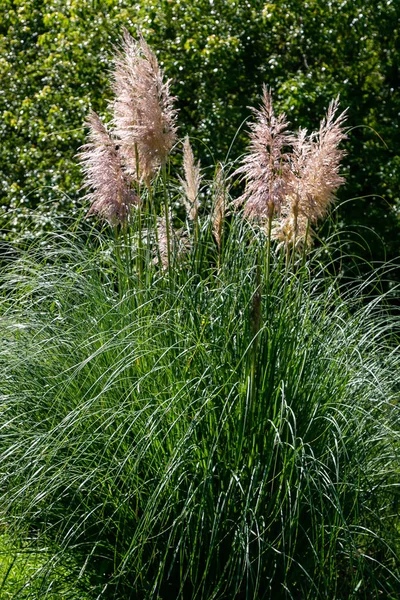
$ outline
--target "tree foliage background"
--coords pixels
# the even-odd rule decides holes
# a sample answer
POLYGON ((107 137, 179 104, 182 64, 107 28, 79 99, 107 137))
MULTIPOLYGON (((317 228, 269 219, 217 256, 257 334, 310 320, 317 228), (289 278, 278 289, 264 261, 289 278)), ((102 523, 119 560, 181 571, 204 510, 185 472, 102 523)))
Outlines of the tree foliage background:
MULTIPOLYGON (((2 0, 0 8, 0 144, 1 200, 3 221, 12 215, 13 236, 28 222, 32 236, 58 213, 74 214, 79 208, 81 173, 74 156, 86 137, 83 122, 90 108, 107 116, 107 102, 110 97, 109 74, 111 55, 124 26, 134 35, 138 26, 157 54, 167 74, 172 80, 180 111, 181 134, 189 133, 204 164, 224 159, 238 128, 250 113, 248 106, 257 106, 262 84, 270 85, 278 108, 287 111, 293 127, 316 128, 331 98, 340 93, 342 107, 350 106, 348 123, 352 127, 347 144, 346 174, 347 183, 340 193, 340 200, 348 200, 339 211, 339 221, 359 229, 365 239, 365 251, 378 259, 398 255, 400 246, 400 171, 399 128, 400 96, 398 87, 400 58, 399 28, 400 0, 283 0, 267 3, 257 0, 59 0, 2 0), (40 217, 32 222, 29 215, 32 207, 38 207, 40 217)), ((237 158, 245 148, 247 128, 243 126, 233 145, 229 158, 237 158)))

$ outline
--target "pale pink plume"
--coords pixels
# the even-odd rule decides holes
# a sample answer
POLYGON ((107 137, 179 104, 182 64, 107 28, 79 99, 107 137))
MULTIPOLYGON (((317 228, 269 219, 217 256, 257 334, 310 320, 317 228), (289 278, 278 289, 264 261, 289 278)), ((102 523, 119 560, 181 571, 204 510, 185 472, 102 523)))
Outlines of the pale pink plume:
POLYGON ((170 94, 170 80, 164 81, 157 59, 141 35, 138 41, 133 39, 125 30, 121 53, 116 56, 113 86, 115 97, 113 104, 115 134, 117 138, 128 169, 136 178, 148 183, 160 166, 164 165, 176 139, 176 111, 173 107, 174 98, 170 94))
POLYGON ((343 126, 347 116, 347 110, 336 116, 339 105, 339 97, 330 103, 326 117, 322 120, 319 130, 310 141, 311 147, 306 165, 302 174, 302 186, 309 205, 307 210, 310 221, 314 223, 318 220, 325 217, 335 197, 336 191, 345 180, 340 174, 340 163, 345 153, 338 145, 348 136, 343 126))
POLYGON ((241 165, 234 174, 241 174, 245 182, 245 190, 243 194, 234 204, 244 203, 244 216, 260 219, 260 221, 271 220, 273 216, 279 214, 282 203, 287 193, 291 178, 288 149, 293 137, 288 130, 288 123, 284 114, 276 116, 273 109, 271 93, 264 85, 261 109, 252 109, 257 119, 251 124, 250 143, 250 151, 244 158, 241 165))
POLYGON ((335 197, 335 193, 344 180, 339 171, 340 167, 340 162, 345 153, 338 145, 346 138, 346 132, 343 126, 346 118, 346 110, 336 117, 339 103, 338 98, 330 103, 326 117, 321 123, 319 131, 308 136, 306 130, 300 130, 293 140, 293 150, 291 156, 291 163, 292 177, 288 192, 282 205, 280 217, 274 225, 272 236, 283 244, 310 244, 312 231, 310 227, 325 217, 335 197))
POLYGON ((124 223, 127 219, 132 206, 138 203, 139 199, 135 191, 131 189, 129 180, 121 165, 120 157, 114 140, 97 114, 93 110, 89 115, 86 123, 89 128, 89 142, 83 146, 78 156, 83 166, 85 177, 84 187, 92 190, 85 197, 92 202, 88 215, 96 213, 113 225, 124 223))

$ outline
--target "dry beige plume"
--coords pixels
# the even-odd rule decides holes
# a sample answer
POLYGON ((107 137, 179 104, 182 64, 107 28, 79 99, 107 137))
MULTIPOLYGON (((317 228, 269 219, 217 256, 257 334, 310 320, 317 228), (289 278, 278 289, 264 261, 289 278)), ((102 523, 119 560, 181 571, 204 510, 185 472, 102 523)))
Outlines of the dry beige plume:
POLYGON ((325 217, 335 197, 335 193, 344 180, 339 172, 341 160, 346 153, 338 145, 348 136, 343 126, 347 116, 347 110, 336 116, 339 105, 339 97, 330 103, 326 117, 322 121, 318 132, 309 138, 310 150, 308 154, 308 159, 301 177, 305 195, 309 200, 307 214, 308 218, 314 223, 318 220, 325 217))
POLYGON ((125 30, 121 52, 116 56, 113 86, 115 97, 113 104, 115 134, 118 139, 120 149, 130 173, 137 179, 148 183, 160 166, 164 165, 176 139, 176 111, 173 107, 174 98, 170 94, 170 80, 164 81, 157 59, 141 35, 137 41, 125 30))
POLYGON ((84 196, 92 202, 88 215, 97 214, 113 225, 120 224, 126 222, 132 206, 138 204, 139 198, 135 191, 131 189, 128 178, 122 166, 115 142, 98 115, 93 110, 89 115, 86 123, 89 128, 89 142, 83 146, 78 156, 82 164, 86 179, 84 186, 93 190, 84 196))
POLYGON ((200 160, 196 164, 195 162, 193 153, 188 136, 186 136, 184 141, 183 150, 183 163, 185 178, 180 180, 185 194, 183 199, 188 219, 194 221, 196 220, 200 203, 198 199, 200 185, 202 178, 200 172, 200 160))
POLYGON ((176 230, 172 224, 172 215, 170 211, 168 221, 165 215, 157 218, 157 232, 158 256, 153 261, 154 264, 158 264, 161 260, 161 265, 162 269, 167 270, 169 266, 168 262, 169 258, 168 251, 168 240, 169 238, 170 250, 170 256, 179 259, 190 249, 190 241, 186 234, 182 229, 176 230))
POLYGON ((292 244, 310 244, 312 231, 311 227, 327 215, 330 207, 335 198, 335 193, 344 180, 339 171, 341 160, 346 153, 338 146, 346 137, 346 132, 343 126, 346 119, 346 111, 336 116, 339 104, 339 97, 329 104, 326 117, 322 121, 318 132, 313 133, 308 136, 306 130, 300 130, 293 140, 293 151, 291 157, 291 169, 292 173, 291 188, 282 205, 281 214, 274 227, 273 237, 285 245, 292 244))

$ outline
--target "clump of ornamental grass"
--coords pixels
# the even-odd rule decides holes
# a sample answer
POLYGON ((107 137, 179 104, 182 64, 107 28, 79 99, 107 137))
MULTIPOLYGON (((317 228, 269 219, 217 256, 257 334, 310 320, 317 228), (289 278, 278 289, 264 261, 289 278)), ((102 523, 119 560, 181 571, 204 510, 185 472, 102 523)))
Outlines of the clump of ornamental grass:
POLYGON ((154 55, 141 37, 136 42, 126 33, 121 52, 115 59, 113 120, 107 128, 93 112, 89 117, 89 140, 81 153, 92 212, 112 224, 115 235, 76 228, 45 237, 26 251, 14 247, 0 273, 1 377, 0 445, 1 535, 19 556, 30 557, 29 576, 13 577, 13 564, 7 564, 0 588, 16 599, 52 599, 53 590, 69 599, 120 600, 172 598, 182 600, 316 599, 397 597, 400 589, 398 502, 399 447, 400 443, 398 317, 387 309, 376 272, 365 283, 344 283, 331 274, 339 267, 322 261, 322 252, 304 252, 295 270, 281 253, 270 253, 272 238, 287 248, 307 247, 312 226, 327 213, 341 179, 339 171, 344 115, 336 116, 337 102, 332 103, 318 133, 290 133, 285 115, 275 116, 270 93, 264 88, 263 103, 251 128, 250 151, 236 172, 246 180, 242 198, 244 219, 232 212, 224 166, 217 167, 211 187, 211 212, 199 207, 199 192, 207 184, 186 137, 183 156, 184 177, 174 183, 165 166, 176 135, 175 111, 154 55), (186 210, 185 223, 170 209, 179 200, 186 210))

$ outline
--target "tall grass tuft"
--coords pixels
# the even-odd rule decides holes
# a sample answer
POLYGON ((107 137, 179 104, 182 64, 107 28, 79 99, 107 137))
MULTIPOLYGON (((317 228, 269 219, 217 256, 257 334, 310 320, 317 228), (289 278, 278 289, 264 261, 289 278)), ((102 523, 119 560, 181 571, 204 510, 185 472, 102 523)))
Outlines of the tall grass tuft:
POLYGON ((173 279, 149 261, 146 287, 137 285, 134 273, 124 273, 131 285, 121 292, 116 274, 124 265, 115 255, 113 241, 101 233, 86 247, 77 233, 60 235, 16 258, 2 274, 1 322, 3 337, 0 360, 2 386, 1 447, 2 531, 24 552, 41 556, 40 566, 16 592, 14 598, 51 598, 51 584, 68 568, 69 598, 81 598, 80 581, 91 598, 203 598, 395 598, 399 590, 398 476, 399 472, 399 355, 393 337, 399 324, 389 317, 380 299, 365 303, 362 287, 353 285, 341 291, 315 257, 289 273, 278 254, 272 257, 267 295, 264 265, 258 260, 266 241, 245 222, 231 222, 218 272, 198 249, 212 238, 212 221, 200 230, 199 248, 190 250, 185 262, 173 269, 173 279), (39 582, 44 594, 34 596, 39 582))

